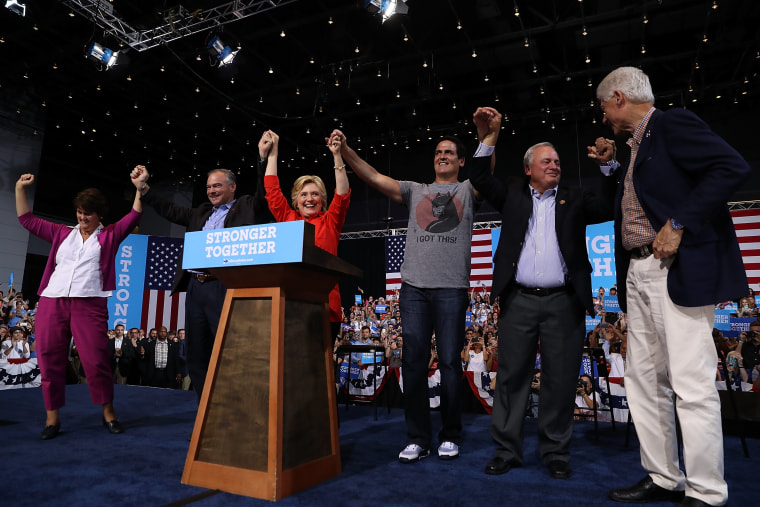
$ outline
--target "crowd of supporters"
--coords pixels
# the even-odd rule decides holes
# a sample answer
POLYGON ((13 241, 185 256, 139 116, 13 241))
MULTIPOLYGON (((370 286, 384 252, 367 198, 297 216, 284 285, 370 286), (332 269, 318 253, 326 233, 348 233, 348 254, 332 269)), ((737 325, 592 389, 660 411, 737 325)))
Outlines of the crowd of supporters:
MULTIPOLYGON (((108 331, 115 383, 179 389, 189 389, 191 385, 187 370, 183 328, 176 331, 163 327, 146 330, 134 328, 127 330, 121 324, 108 331)), ((400 368, 403 354, 403 327, 397 293, 382 297, 369 297, 343 311, 343 321, 334 342, 335 365, 352 360, 362 367, 360 354, 340 355, 336 352, 341 345, 373 345, 385 351, 383 365, 400 368)), ((714 329, 713 336, 719 361, 716 373, 716 385, 723 390, 729 382, 735 390, 760 391, 760 320, 754 320, 745 332, 724 332, 714 329)), ((462 356, 463 371, 491 373, 494 378, 498 367, 499 301, 490 302, 487 290, 471 290, 462 356)), ((605 311, 605 299, 616 296, 615 286, 606 290, 600 287, 594 300, 599 322, 586 336, 586 356, 593 356, 598 365, 605 370, 599 376, 608 376, 623 387, 627 342, 627 321, 624 313, 605 311)), ((0 362, 18 358, 36 358, 34 328, 35 308, 23 294, 11 288, 7 295, 0 292, 2 307, 0 311, 0 362)), ((601 409, 607 408, 596 392, 599 387, 599 377, 580 376, 577 387, 576 414, 584 415, 595 405, 601 409)), ((759 311, 751 288, 749 295, 737 301, 721 303, 716 309, 731 309, 736 317, 757 319, 759 311)), ((526 415, 536 416, 540 391, 541 355, 539 347, 526 415)), ((86 382, 86 373, 79 362, 74 338, 70 344, 70 382, 86 382)), ((432 336, 429 366, 432 372, 437 366, 436 343, 432 336)))

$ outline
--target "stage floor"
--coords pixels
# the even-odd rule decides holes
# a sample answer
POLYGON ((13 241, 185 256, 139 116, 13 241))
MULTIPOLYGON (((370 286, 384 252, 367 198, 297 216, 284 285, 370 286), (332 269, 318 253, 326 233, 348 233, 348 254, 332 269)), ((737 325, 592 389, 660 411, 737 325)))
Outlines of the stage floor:
MULTIPOLYGON (((194 392, 116 385, 115 406, 127 432, 112 436, 102 425, 101 407, 92 405, 86 385, 71 385, 67 387, 67 405, 61 410, 62 432, 55 440, 43 441, 38 438, 44 424, 44 409, 40 389, 0 390, 0 454, 3 458, 2 505, 11 507, 34 506, 147 506, 180 505, 207 506, 266 505, 270 502, 184 485, 180 483, 197 406, 194 392)), ((572 446, 573 477, 568 480, 552 480, 536 454, 535 420, 525 420, 525 465, 499 477, 482 473, 494 450, 489 435, 489 414, 464 414, 464 439, 459 460, 441 461, 435 455, 411 465, 401 465, 396 458, 405 441, 404 415, 401 409, 379 409, 377 422, 370 406, 350 406, 347 411, 343 405, 339 406, 341 451, 343 474, 276 503, 289 506, 486 505, 620 505, 605 499, 608 489, 631 484, 643 477, 637 441, 633 432, 630 447, 625 447, 625 425, 613 432, 609 423, 601 423, 598 437, 591 422, 576 422, 572 446)), ((744 458, 738 436, 725 436, 726 472, 731 505, 753 505, 758 501, 756 471, 760 469, 760 440, 748 439, 751 458, 744 458)), ((437 412, 432 412, 434 433, 441 423, 437 412)), ((246 435, 240 435, 241 446, 246 444, 246 435)))

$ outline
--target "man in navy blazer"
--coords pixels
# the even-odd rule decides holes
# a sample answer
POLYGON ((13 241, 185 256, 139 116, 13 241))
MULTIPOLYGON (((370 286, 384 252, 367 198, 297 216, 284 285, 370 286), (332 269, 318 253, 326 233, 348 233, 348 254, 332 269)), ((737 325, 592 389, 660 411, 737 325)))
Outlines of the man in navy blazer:
POLYGON ((496 446, 494 457, 486 466, 485 472, 491 475, 502 474, 523 463, 522 440, 523 424, 539 339, 541 344, 542 385, 538 415, 538 448, 552 478, 563 479, 571 476, 569 447, 577 379, 580 368, 585 332, 585 313, 594 314, 590 275, 592 270, 586 249, 586 225, 612 220, 612 204, 617 182, 615 178, 603 178, 602 189, 598 194, 588 189, 559 184, 561 171, 559 156, 551 143, 539 143, 528 149, 523 160, 525 175, 520 181, 505 185, 491 174, 489 157, 500 131, 501 115, 492 108, 479 108, 473 118, 482 142, 473 158, 470 179, 474 187, 502 215, 502 229, 494 261, 492 298, 500 297, 498 364, 491 425, 491 434, 496 446))
MULTIPOLYGON (((622 176, 615 203, 615 247, 619 303, 628 316, 628 336, 625 384, 629 406, 640 442, 641 462, 648 475, 634 486, 610 491, 610 499, 623 502, 682 501, 681 505, 725 505, 728 493, 723 476, 723 447, 719 396, 713 383, 718 360, 711 335, 714 322, 714 303, 746 296, 749 289, 736 236, 726 202, 750 175, 750 167, 742 157, 693 113, 677 108, 662 112, 653 107, 654 97, 647 75, 635 67, 620 67, 603 79, 596 91, 605 119, 616 136, 630 135, 631 159, 622 176), (676 412, 683 437, 685 474, 680 470, 676 433, 676 412)), ((606 161, 612 153, 589 146, 589 155, 606 161)))
MULTIPOLYGON (((159 215, 172 222, 186 227, 188 232, 272 222, 272 217, 265 199, 262 167, 260 163, 255 196, 245 195, 235 198, 236 180, 234 173, 227 169, 212 169, 207 176, 206 192, 209 200, 194 208, 179 206, 151 190, 148 184, 149 174, 145 166, 137 166, 131 173, 132 182, 141 193, 143 202, 152 206, 159 215)), ((186 330, 187 363, 193 387, 200 400, 226 293, 226 286, 210 274, 201 272, 182 269, 181 253, 171 293, 187 291, 185 309, 186 322, 184 326, 186 330)))

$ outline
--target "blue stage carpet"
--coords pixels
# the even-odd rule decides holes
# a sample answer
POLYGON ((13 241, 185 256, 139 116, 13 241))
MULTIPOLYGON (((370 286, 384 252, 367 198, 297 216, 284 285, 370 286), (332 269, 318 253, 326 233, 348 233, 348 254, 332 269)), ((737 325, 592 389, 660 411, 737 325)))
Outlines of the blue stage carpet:
MULTIPOLYGON (((184 485, 180 482, 195 416, 196 398, 193 392, 116 385, 116 409, 127 433, 112 436, 102 425, 100 406, 92 406, 86 385, 67 386, 67 405, 61 410, 62 434, 50 442, 38 438, 44 423, 44 411, 40 389, 0 390, 0 454, 3 458, 1 505, 12 507, 33 506, 151 506, 176 505, 211 506, 266 505, 270 502, 184 485)), ((566 480, 552 480, 536 455, 535 420, 525 420, 525 465, 502 476, 487 476, 482 471, 492 455, 488 414, 464 414, 465 436, 460 459, 444 462, 433 456, 411 465, 401 465, 396 458, 404 443, 404 416, 400 409, 379 409, 377 422, 370 406, 339 407, 342 475, 277 502, 285 506, 407 506, 518 505, 525 506, 620 505, 606 499, 609 488, 633 484, 644 475, 639 463, 638 443, 632 433, 630 448, 625 448, 625 426, 620 424, 614 433, 608 423, 601 423, 598 438, 591 422, 576 422, 572 445, 573 478, 566 480)), ((758 502, 757 472, 760 468, 760 440, 748 439, 751 458, 744 458, 739 437, 725 436, 726 471, 731 505, 754 505, 758 502)), ((438 414, 434 413, 434 428, 439 423, 438 414)), ((245 445, 246 435, 240 435, 241 445, 245 445)))

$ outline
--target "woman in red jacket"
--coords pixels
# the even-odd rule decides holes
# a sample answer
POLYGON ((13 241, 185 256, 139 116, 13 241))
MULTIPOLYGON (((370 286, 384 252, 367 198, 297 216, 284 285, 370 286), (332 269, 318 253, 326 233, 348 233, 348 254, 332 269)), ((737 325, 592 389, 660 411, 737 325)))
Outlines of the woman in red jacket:
MULTIPOLYGON (((279 136, 270 130, 264 133, 259 143, 259 153, 268 157, 264 181, 269 208, 277 222, 305 220, 315 226, 315 245, 336 256, 341 231, 350 202, 350 189, 344 162, 340 154, 341 142, 337 136, 326 140, 328 147, 333 154, 336 186, 333 199, 328 208, 325 185, 321 178, 315 175, 303 175, 296 180, 291 191, 290 205, 282 193, 277 173, 277 164, 279 136)), ((342 310, 338 285, 336 284, 329 295, 330 315, 331 322, 338 323, 342 321, 342 310)))

